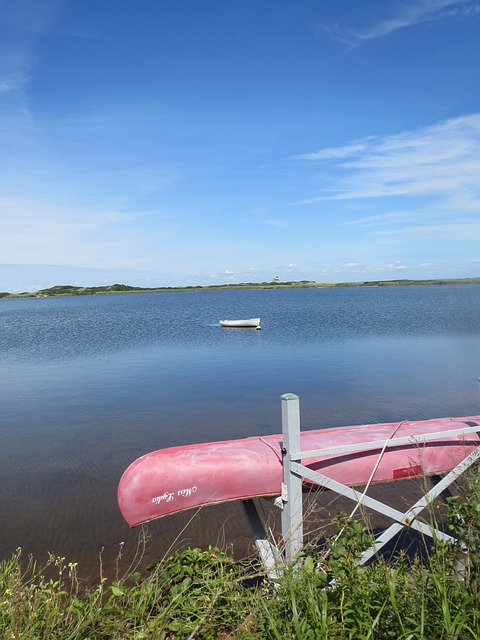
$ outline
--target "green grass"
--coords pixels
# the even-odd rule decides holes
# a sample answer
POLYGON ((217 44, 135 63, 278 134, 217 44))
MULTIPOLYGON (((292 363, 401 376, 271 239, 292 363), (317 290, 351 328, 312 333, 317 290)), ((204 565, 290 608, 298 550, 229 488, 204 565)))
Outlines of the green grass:
POLYGON ((337 531, 321 549, 306 548, 300 563, 287 569, 276 583, 263 580, 255 564, 241 565, 234 562, 232 554, 212 547, 205 550, 191 549, 173 555, 150 568, 146 577, 136 573, 111 581, 101 578, 95 586, 83 587, 78 578, 77 565, 52 555, 45 566, 39 567, 32 558, 23 558, 20 549, 10 560, 0 563, 0 638, 7 640, 190 640, 197 639, 246 640, 347 640, 464 640, 480 638, 480 475, 477 468, 467 479, 463 497, 448 498, 448 523, 458 543, 450 544, 435 540, 428 556, 410 556, 402 551, 389 561, 378 559, 367 566, 358 566, 358 555, 371 543, 371 534, 364 522, 339 515, 335 520, 337 531))

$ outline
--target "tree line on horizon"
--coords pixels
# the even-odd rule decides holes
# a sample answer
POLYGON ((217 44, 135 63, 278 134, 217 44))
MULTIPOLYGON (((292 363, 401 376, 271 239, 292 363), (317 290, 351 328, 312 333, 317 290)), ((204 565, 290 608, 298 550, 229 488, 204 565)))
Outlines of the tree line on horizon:
POLYGON ((369 287, 428 285, 469 284, 480 284, 480 277, 474 278, 434 279, 411 280, 409 279, 366 281, 362 282, 322 283, 309 280, 293 281, 279 281, 255 283, 251 282, 247 283, 208 285, 195 285, 171 287, 153 287, 148 288, 123 284, 118 284, 87 287, 72 285, 58 285, 33 292, 12 293, 8 292, 0 292, 0 298, 25 297, 45 297, 91 295, 99 294, 122 293, 158 292, 202 290, 242 289, 253 288, 269 289, 281 288, 326 288, 369 287))

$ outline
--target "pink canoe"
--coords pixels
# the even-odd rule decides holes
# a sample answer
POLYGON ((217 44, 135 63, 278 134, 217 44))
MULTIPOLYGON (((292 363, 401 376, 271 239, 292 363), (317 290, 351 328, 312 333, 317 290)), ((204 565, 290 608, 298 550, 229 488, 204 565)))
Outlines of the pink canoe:
MULTIPOLYGON (((192 508, 236 500, 279 495, 283 479, 282 456, 282 435, 275 435, 234 440, 173 447, 151 452, 134 461, 123 474, 118 487, 118 501, 121 512, 129 525, 134 526, 192 508)), ((303 460, 304 465, 348 486, 360 486, 369 483, 383 483, 419 475, 435 475, 448 472, 475 450, 480 441, 477 433, 440 436, 422 443, 422 436, 478 426, 480 431, 480 417, 446 418, 412 422, 377 424, 306 431, 301 433, 301 451, 310 451, 340 447, 344 445, 365 445, 365 450, 325 454, 303 460), (416 438, 415 442, 410 441, 387 447, 378 461, 383 442, 393 438, 416 438), (378 443, 368 450, 368 443, 378 443)), ((313 487, 305 483, 306 488, 313 487)))

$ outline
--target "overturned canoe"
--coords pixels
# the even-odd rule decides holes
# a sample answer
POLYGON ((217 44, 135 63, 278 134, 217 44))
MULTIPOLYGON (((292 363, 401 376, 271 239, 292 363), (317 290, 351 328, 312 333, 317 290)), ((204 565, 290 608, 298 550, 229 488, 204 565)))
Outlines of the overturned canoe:
POLYGON ((234 320, 220 320, 220 325, 224 327, 249 328, 253 328, 260 329, 260 318, 250 318, 252 319, 234 320))
MULTIPOLYGON (((192 508, 232 501, 280 494, 283 479, 282 458, 282 435, 274 435, 236 440, 173 447, 151 452, 134 461, 123 474, 118 487, 118 501, 121 512, 129 525, 134 526, 192 508)), ((334 480, 353 486, 388 482, 419 475, 435 475, 449 472, 479 446, 480 415, 460 418, 446 418, 412 422, 377 424, 306 431, 301 433, 301 447, 303 451, 328 450, 346 445, 358 445, 359 450, 347 453, 324 453, 302 461, 306 466, 334 480), (402 443, 387 447, 379 460, 382 444, 393 437, 403 439, 402 443), (452 430, 469 429, 468 434, 451 435, 452 430)), ((311 484, 305 482, 305 488, 312 488, 311 484)))

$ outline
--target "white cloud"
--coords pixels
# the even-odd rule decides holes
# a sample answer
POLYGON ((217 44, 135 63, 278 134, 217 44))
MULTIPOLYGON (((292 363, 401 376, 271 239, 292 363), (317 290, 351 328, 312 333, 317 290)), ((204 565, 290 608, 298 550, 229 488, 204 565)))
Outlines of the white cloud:
POLYGON ((356 142, 340 147, 322 149, 318 151, 310 153, 298 155, 295 159, 304 160, 321 160, 340 159, 354 156, 365 149, 367 145, 366 141, 355 143, 356 142))
POLYGON ((392 212, 385 214, 373 215, 357 219, 346 221, 344 224, 348 226, 367 227, 375 227, 399 224, 412 219, 412 215, 416 212, 408 211, 403 211, 401 212, 392 212))
POLYGON ((12 86, 7 80, 3 79, 4 80, 0 80, 0 93, 2 93, 9 92, 12 88, 12 86))
POLYGON ((318 25, 317 33, 326 33, 333 39, 353 47, 357 46, 364 42, 388 36, 397 31, 410 28, 423 23, 438 21, 444 19, 470 18, 475 15, 480 14, 480 7, 478 3, 471 0, 411 0, 407 3, 386 5, 397 8, 395 13, 364 28, 354 28, 344 25, 318 25))
MULTIPOLYGON (((328 152, 330 157, 329 168, 338 170, 340 178, 330 181, 327 188, 319 196, 306 199, 301 203, 308 204, 328 199, 340 200, 395 197, 434 198, 438 209, 455 209, 479 213, 480 207, 480 114, 476 113, 441 122, 431 126, 390 136, 365 138, 364 145, 357 144, 359 151, 347 159, 340 155, 334 160, 330 148, 328 152)), ((370 223, 375 222, 375 218, 370 218, 370 223)))
POLYGON ((28 82, 31 69, 35 61, 34 46, 36 39, 45 30, 55 17, 62 3, 62 0, 18 0, 14 2, 0 2, 2 17, 0 24, 0 86, 2 92, 13 92, 23 90, 28 82))
POLYGON ((120 210, 90 206, 81 206, 27 197, 23 198, 0 198, 0 238, 4 239, 1 258, 3 263, 22 264, 75 264, 82 267, 97 266, 101 268, 110 268, 123 265, 145 269, 150 253, 154 251, 155 244, 169 234, 170 226, 164 225, 153 233, 147 228, 143 230, 141 215, 137 212, 133 215, 120 210), (132 251, 125 252, 126 237, 132 251), (137 245, 142 245, 143 252, 136 252, 137 245))
POLYGON ((462 241, 469 242, 473 241, 480 242, 480 221, 458 220, 460 221, 446 224, 417 225, 413 224, 403 229, 390 232, 377 232, 378 235, 393 235, 398 236, 402 234, 421 239, 424 238, 431 241, 436 239, 447 240, 454 242, 462 241))

